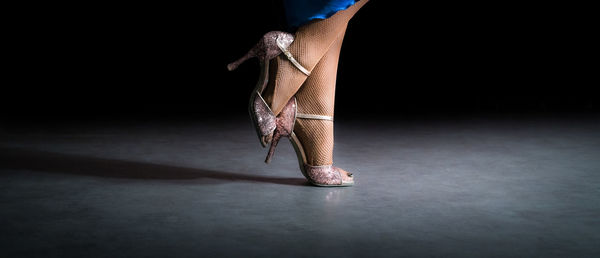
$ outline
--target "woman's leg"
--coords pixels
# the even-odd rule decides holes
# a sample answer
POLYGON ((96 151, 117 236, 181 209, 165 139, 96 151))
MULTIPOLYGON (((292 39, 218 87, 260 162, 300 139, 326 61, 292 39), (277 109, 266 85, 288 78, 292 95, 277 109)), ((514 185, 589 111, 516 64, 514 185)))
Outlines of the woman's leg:
MULTIPOLYGON (((335 90, 339 57, 344 35, 343 31, 314 68, 311 75, 307 79, 295 95, 297 99, 297 104, 298 114, 305 114, 323 116, 334 117, 335 90)), ((314 166, 333 165, 334 134, 334 123, 330 120, 299 118, 295 121, 294 132, 302 144, 306 155, 308 165, 314 166)), ((352 181, 352 178, 342 169, 341 174, 343 181, 352 181)))
MULTIPOLYGON (((343 31, 314 68, 311 75, 307 79, 295 95, 297 99, 298 113, 334 117, 334 111, 335 89, 339 56, 344 35, 343 31)), ((298 118, 294 127, 294 131, 297 136, 304 147, 307 158, 307 163, 312 166, 329 165, 333 163, 333 148, 334 144, 333 129, 333 121, 298 118)))
MULTIPOLYGON (((289 46, 289 50, 298 62, 307 69, 312 72, 322 58, 329 50, 336 41, 344 32, 349 21, 354 15, 369 0, 360 0, 345 10, 339 11, 332 16, 326 19, 313 21, 300 27, 296 33, 294 42, 289 46)), ((291 97, 295 95, 308 76, 303 73, 299 70, 283 56, 279 56, 271 61, 274 74, 272 74, 269 84, 265 93, 267 102, 270 106, 275 115, 279 114, 291 97)))

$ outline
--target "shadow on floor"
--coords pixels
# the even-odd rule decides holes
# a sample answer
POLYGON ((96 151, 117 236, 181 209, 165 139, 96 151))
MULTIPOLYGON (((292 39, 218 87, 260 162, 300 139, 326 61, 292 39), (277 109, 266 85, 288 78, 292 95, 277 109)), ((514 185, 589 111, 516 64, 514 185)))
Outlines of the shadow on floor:
MULTIPOLYGON (((113 178, 118 178, 148 180, 185 180, 214 179, 234 181, 242 180, 247 181, 291 185, 309 185, 306 179, 300 178, 290 178, 270 177, 208 170, 147 163, 103 158, 89 157, 77 155, 55 153, 42 151, 0 147, 0 169, 26 169, 54 173, 72 174, 113 178)), ((214 183, 206 181, 200 183, 214 183)))

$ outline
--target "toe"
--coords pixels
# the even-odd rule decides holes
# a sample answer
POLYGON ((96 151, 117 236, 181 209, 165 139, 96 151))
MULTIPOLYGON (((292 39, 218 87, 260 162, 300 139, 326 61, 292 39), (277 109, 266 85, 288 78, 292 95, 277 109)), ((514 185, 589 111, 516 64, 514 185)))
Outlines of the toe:
POLYGON ((340 168, 336 168, 340 171, 340 175, 342 176, 342 180, 345 182, 353 182, 354 180, 352 174, 353 176, 353 174, 346 171, 340 168))

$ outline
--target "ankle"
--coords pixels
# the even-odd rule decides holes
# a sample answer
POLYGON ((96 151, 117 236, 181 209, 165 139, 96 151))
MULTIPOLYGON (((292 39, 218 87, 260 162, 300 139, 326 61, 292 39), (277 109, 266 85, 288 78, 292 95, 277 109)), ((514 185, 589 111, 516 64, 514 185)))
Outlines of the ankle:
POLYGON ((333 148, 334 144, 333 129, 333 122, 327 120, 297 119, 294 128, 294 132, 302 144, 306 155, 306 161, 308 165, 316 166, 327 165, 331 165, 333 162, 333 148))

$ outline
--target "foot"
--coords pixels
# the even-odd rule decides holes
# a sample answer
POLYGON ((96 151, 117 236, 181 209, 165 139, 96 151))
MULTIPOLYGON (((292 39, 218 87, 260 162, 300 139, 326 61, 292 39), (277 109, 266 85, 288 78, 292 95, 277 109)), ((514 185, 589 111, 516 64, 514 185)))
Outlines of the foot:
POLYGON ((340 168, 338 168, 340 172, 342 179, 343 182, 349 182, 353 183, 354 181, 352 174, 340 168))

